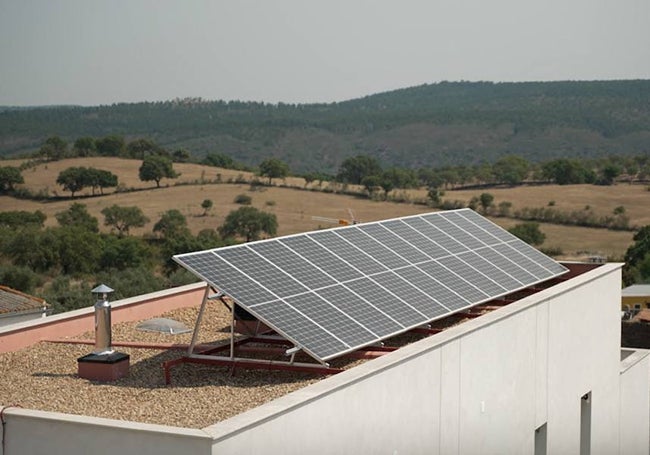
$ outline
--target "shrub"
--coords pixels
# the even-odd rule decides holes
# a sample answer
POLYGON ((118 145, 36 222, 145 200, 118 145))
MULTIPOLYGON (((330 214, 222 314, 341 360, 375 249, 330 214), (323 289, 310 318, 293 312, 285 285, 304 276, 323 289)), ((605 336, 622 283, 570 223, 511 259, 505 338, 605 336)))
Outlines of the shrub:
POLYGON ((252 197, 244 194, 240 194, 235 197, 234 202, 241 205, 251 205, 252 201, 252 197))

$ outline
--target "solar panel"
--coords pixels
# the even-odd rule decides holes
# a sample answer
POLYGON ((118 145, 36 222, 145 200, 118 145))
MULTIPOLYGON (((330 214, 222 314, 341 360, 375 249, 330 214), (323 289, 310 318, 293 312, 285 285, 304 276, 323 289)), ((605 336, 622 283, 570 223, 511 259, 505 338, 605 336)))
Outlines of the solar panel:
POLYGON ((242 307, 319 361, 323 362, 454 313, 566 273, 566 268, 470 209, 462 209, 406 217, 301 234, 174 256, 175 261, 233 299, 242 307))

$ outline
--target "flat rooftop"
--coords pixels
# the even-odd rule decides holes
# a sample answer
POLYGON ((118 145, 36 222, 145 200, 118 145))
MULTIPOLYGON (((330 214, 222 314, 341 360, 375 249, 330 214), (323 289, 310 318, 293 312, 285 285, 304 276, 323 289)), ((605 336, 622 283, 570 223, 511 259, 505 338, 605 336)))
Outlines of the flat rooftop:
MULTIPOLYGON (((166 385, 162 366, 162 362, 182 357, 186 352, 182 349, 162 349, 172 344, 181 347, 191 342, 192 332, 174 335, 141 331, 135 328, 141 321, 113 323, 112 338, 114 349, 130 355, 130 370, 128 376, 109 383, 94 382, 79 377, 77 359, 93 351, 94 332, 88 332, 75 337, 42 341, 20 350, 0 354, 0 369, 3 373, 0 382, 0 404, 38 410, 192 428, 203 428, 321 380, 323 376, 300 372, 237 369, 233 372, 230 367, 193 364, 180 364, 171 369, 171 385, 166 385), (162 345, 160 350, 143 347, 154 344, 162 345)), ((220 301, 212 301, 207 304, 197 343, 216 345, 230 343, 230 312, 220 301)), ((479 305, 469 313, 459 313, 432 323, 432 327, 442 330, 531 294, 520 291, 507 299, 479 305)), ((174 310, 157 316, 173 319, 193 328, 197 317, 199 300, 197 306, 174 310)), ((399 347, 430 335, 415 333, 407 333, 385 341, 387 346, 399 347)), ((343 357, 331 361, 332 367, 348 369, 368 360, 343 357)), ((275 354, 271 359, 286 360, 283 354, 275 354)), ((569 275, 581 273, 573 270, 569 275)))

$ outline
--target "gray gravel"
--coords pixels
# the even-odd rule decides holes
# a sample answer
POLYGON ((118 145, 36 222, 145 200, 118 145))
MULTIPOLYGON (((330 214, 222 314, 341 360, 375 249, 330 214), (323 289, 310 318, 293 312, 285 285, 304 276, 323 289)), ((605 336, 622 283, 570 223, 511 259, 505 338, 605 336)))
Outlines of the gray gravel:
MULTIPOLYGON (((319 376, 284 372, 255 370, 237 370, 233 377, 229 368, 223 367, 186 364, 172 368, 172 386, 165 386, 161 362, 182 356, 184 351, 122 348, 115 348, 131 356, 129 376, 110 383, 98 383, 77 377, 77 358, 90 353, 94 346, 41 342, 18 352, 0 354, 0 404, 5 405, 18 405, 24 408, 193 428, 202 428, 262 404, 319 380, 319 376)), ((113 325, 113 342, 132 341, 151 343, 189 343, 192 334, 173 335, 144 332, 135 329, 137 321, 113 325)), ((208 304, 200 335, 200 342, 211 342, 229 339, 229 314, 220 302, 208 304)), ((181 321, 193 329, 197 312, 196 307, 174 311, 161 316, 181 321)), ((93 339, 94 333, 87 333, 77 338, 93 339)))

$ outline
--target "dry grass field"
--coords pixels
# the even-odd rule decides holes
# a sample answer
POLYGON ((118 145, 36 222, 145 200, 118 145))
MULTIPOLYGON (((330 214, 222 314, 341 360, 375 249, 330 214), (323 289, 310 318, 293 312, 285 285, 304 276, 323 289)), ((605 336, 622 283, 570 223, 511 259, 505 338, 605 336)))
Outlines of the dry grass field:
MULTIPOLYGON (((224 183, 235 180, 240 174, 249 179, 251 174, 194 164, 174 163, 174 169, 182 175, 176 179, 163 179, 161 188, 155 188, 155 182, 141 182, 138 177, 139 160, 94 157, 71 159, 48 163, 24 171, 25 186, 35 192, 41 191, 53 196, 70 196, 55 183, 59 173, 68 167, 83 166, 108 170, 119 176, 120 187, 133 191, 115 192, 111 189, 103 196, 90 197, 90 189, 82 192, 73 200, 86 205, 90 213, 102 221, 101 209, 114 204, 140 207, 150 221, 144 228, 133 231, 135 235, 150 233, 164 211, 174 208, 180 210, 187 218, 190 229, 196 234, 202 229, 219 227, 229 212, 239 207, 233 201, 238 194, 246 194, 252 197, 253 206, 277 215, 279 226, 279 235, 283 235, 334 226, 326 222, 313 220, 312 216, 349 219, 348 209, 352 209, 359 221, 371 221, 425 212, 431 209, 421 205, 375 201, 337 194, 277 187, 263 187, 253 192, 248 184, 224 183), (211 199, 214 205, 206 217, 200 205, 204 199, 211 199), (213 183, 219 178, 224 184, 213 183)), ((621 185, 609 187, 587 185, 526 187, 480 190, 447 191, 444 199, 468 201, 486 191, 494 195, 496 204, 503 201, 511 202, 514 209, 526 207, 544 207, 554 200, 554 208, 563 211, 583 210, 587 204, 597 215, 609 215, 618 206, 624 207, 632 225, 642 226, 650 223, 650 193, 643 185, 621 185)), ((540 227, 547 237, 544 247, 563 250, 563 258, 577 258, 593 253, 620 259, 632 240, 632 233, 545 224, 540 227)), ((40 210, 47 215, 46 225, 56 225, 55 214, 67 208, 73 201, 69 199, 59 199, 45 203, 0 197, 0 210, 40 210)), ((304 179, 289 178, 284 182, 289 186, 304 187, 304 179)), ((493 220, 507 229, 519 221, 500 218, 493 220)), ((427 194, 422 189, 407 192, 411 198, 424 198, 427 194)), ((4 161, 3 165, 18 165, 17 161, 4 161)))

